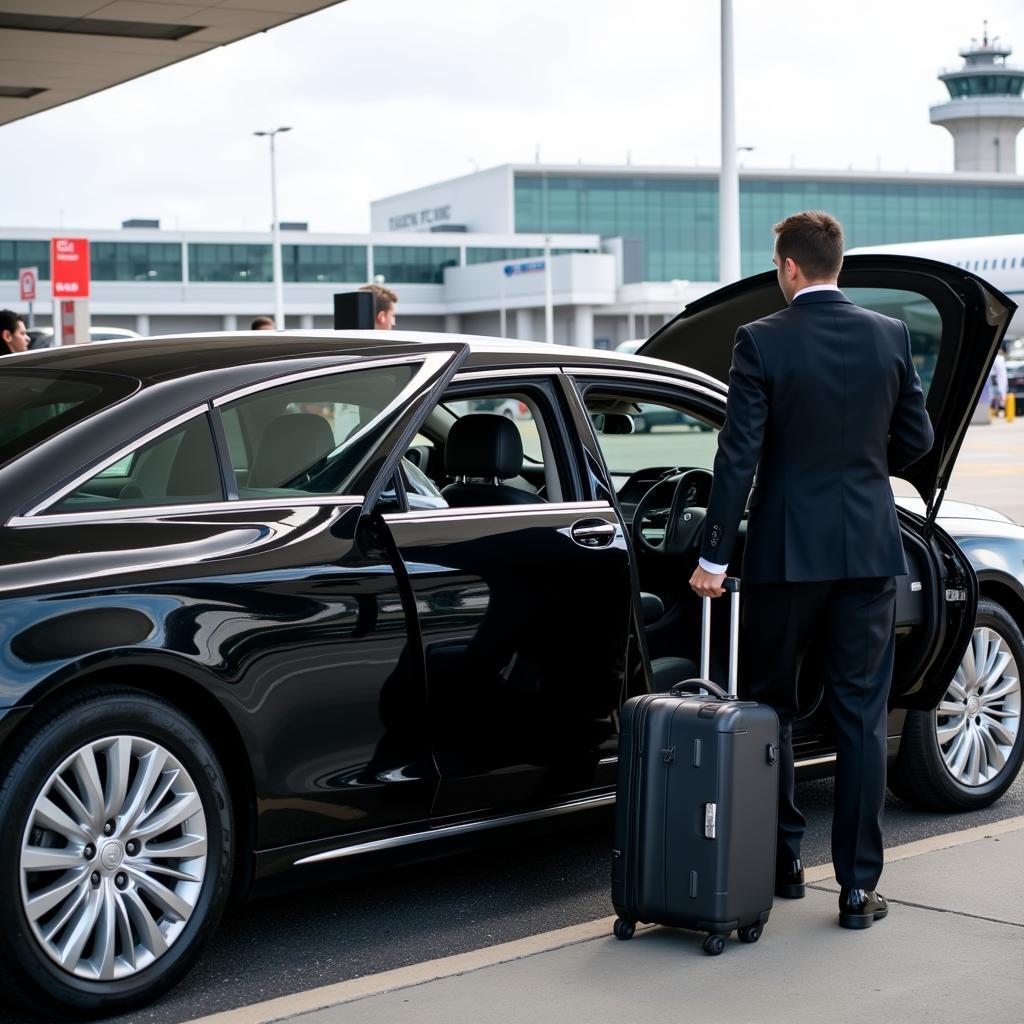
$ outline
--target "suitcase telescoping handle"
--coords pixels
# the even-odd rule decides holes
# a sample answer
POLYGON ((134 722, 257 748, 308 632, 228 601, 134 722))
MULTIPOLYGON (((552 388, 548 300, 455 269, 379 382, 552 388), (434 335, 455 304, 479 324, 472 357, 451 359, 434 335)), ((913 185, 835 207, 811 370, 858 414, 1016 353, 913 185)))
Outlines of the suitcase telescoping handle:
MULTIPOLYGON (((740 580, 736 577, 726 577, 723 584, 724 589, 730 594, 730 620, 728 666, 728 695, 736 698, 738 686, 738 669, 740 580)), ((700 671, 701 678, 710 679, 711 623, 711 598, 704 597, 702 604, 701 664, 700 671)))

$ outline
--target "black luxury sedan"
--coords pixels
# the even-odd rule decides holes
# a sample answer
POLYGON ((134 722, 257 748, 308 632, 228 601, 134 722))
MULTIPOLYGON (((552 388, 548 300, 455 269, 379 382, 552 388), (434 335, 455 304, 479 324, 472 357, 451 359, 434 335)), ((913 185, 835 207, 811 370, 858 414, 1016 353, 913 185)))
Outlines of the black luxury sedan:
MULTIPOLYGON (((695 676, 700 607, 686 585, 697 558, 735 327, 783 305, 773 274, 760 275, 702 298, 655 334, 638 356, 434 334, 304 333, 187 336, 30 353, 0 358, 0 988, 40 1011, 117 1012, 157 996, 186 972, 229 901, 283 878, 312 883, 324 872, 439 851, 499 829, 606 809, 615 797, 618 709, 626 697, 695 676), (659 431, 635 433, 635 418, 664 410, 659 431)), ((1024 666, 1024 530, 997 513, 940 499, 1014 304, 969 272, 915 258, 848 257, 841 282, 850 298, 906 320, 937 437, 933 451, 906 471, 900 515, 910 573, 899 580, 897 665, 891 697, 891 787, 907 801, 951 811, 988 805, 1014 781, 1023 753, 1019 669, 1024 666)), ((829 773, 835 755, 822 698, 820 655, 803 664, 797 757, 804 772, 829 773)))

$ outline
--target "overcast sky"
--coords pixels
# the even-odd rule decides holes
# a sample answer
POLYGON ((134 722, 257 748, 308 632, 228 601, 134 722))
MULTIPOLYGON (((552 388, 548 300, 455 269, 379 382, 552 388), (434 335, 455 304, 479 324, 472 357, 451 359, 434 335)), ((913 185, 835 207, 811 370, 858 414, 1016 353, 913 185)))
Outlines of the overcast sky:
MULTIPOLYGON (((718 164, 719 4, 713 0, 351 0, 333 8, 1 129, 0 225, 112 228, 128 217, 159 217, 165 229, 264 229, 270 222, 267 143, 250 132, 287 123, 295 130, 279 139, 279 198, 281 219, 309 221, 312 231, 368 230, 370 200, 503 162, 542 162, 609 163, 712 165, 718 164)), ((747 166, 951 171, 953 148, 949 133, 928 123, 928 107, 947 95, 935 75, 941 66, 960 66, 957 50, 982 32, 981 18, 1024 57, 1024 4, 1019 0, 896 2, 892 0, 735 0, 738 143, 756 148, 742 157, 747 166)), ((1018 170, 1024 170, 1024 142, 1018 142, 1018 170)))

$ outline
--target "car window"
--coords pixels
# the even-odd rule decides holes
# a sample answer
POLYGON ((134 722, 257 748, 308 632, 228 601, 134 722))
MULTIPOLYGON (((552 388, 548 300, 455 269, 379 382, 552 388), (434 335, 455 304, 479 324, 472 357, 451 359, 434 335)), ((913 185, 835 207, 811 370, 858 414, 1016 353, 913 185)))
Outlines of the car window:
POLYGON ((623 392, 614 394, 588 391, 586 401, 605 460, 610 472, 617 477, 628 476, 640 470, 658 467, 712 468, 717 448, 717 430, 712 424, 661 401, 652 401, 643 396, 623 392), (632 433, 624 432, 631 425, 632 433))
POLYGON ((221 414, 240 499, 251 499, 309 493, 344 493, 343 482, 366 455, 364 436, 389 406, 398 400, 418 369, 414 363, 354 370, 309 378, 278 387, 265 389, 224 405, 221 414))
POLYGON ((524 459, 537 463, 543 463, 543 450, 539 426, 529 405, 519 397, 511 397, 507 395, 500 395, 450 402, 446 402, 445 407, 455 415, 460 417, 469 413, 489 413, 502 416, 514 424, 520 435, 523 446, 524 459))
POLYGON ((130 468, 124 476, 111 476, 108 467, 93 476, 45 511, 51 513, 144 506, 190 504, 199 502, 222 501, 224 497, 217 458, 208 416, 199 414, 183 425, 157 437, 132 454, 130 468))
POLYGON ((844 287, 843 292, 852 301, 858 305, 904 321, 907 325, 910 335, 912 357, 921 379, 924 392, 926 396, 931 385, 940 348, 942 325, 939 312, 931 300, 918 292, 883 288, 844 287))
POLYGON ((138 382, 130 378, 91 372, 86 374, 69 371, 46 373, 35 369, 29 372, 7 367, 0 369, 0 464, 6 463, 78 422, 130 395, 138 386, 138 382))

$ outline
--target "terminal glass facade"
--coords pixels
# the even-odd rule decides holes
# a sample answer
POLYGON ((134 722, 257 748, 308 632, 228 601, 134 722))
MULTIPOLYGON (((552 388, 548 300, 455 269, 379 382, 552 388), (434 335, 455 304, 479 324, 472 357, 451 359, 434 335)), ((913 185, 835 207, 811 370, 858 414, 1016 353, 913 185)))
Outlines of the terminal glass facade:
POLYGON ((272 282, 272 251, 270 245, 249 244, 191 243, 188 248, 190 282, 272 282))
POLYGON ((453 247, 425 246, 373 246, 373 273, 384 277, 386 284, 442 284, 444 267, 459 266, 459 248, 453 247))
POLYGON ((90 269, 92 279, 98 281, 182 281, 182 246, 176 243, 130 242, 90 242, 90 269))
POLYGON ((367 277, 367 246, 357 246, 287 244, 282 246, 282 270, 284 282, 314 283, 323 282, 364 282, 367 277))
POLYGON ((49 263, 49 242, 45 240, 0 240, 0 280, 16 281, 20 268, 38 267, 40 280, 50 280, 49 263))
MULTIPOLYGON (((744 178, 740 184, 742 274, 747 275, 771 268, 773 225, 789 213, 804 209, 826 209, 844 224, 847 247, 1024 232, 1024 190, 1015 182, 999 185, 812 179, 744 178)), ((515 181, 516 231, 593 233, 641 240, 644 244, 644 280, 718 280, 718 199, 717 178, 645 176, 600 178, 588 176, 517 174, 515 181)))

